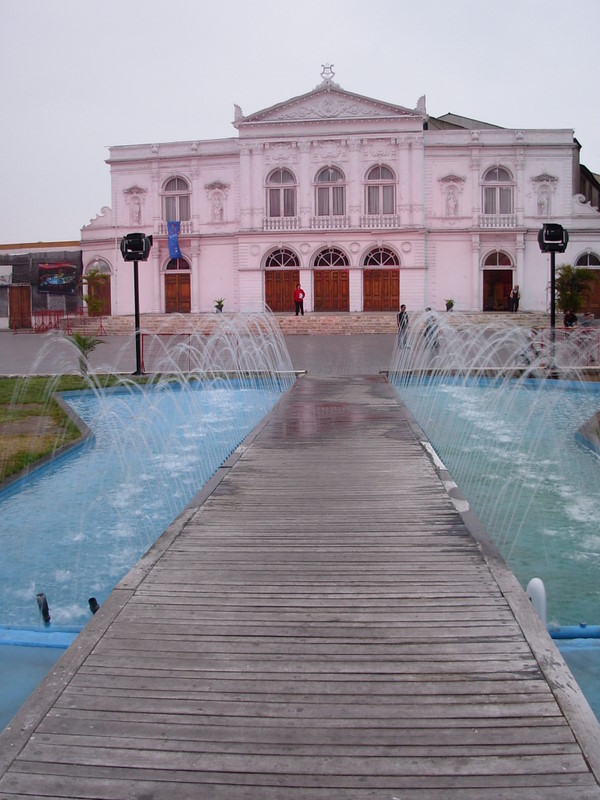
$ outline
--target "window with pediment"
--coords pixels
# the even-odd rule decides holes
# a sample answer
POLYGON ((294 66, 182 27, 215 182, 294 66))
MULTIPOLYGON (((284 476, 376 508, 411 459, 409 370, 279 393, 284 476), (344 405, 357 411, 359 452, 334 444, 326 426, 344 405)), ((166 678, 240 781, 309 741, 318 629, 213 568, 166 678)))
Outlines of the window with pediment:
POLYGON ((287 169, 281 168, 273 171, 269 176, 267 182, 268 217, 292 217, 296 215, 296 188, 297 184, 296 179, 292 172, 287 169))
POLYGON ((367 174, 366 197, 366 202, 367 214, 374 215, 390 215, 395 213, 395 176, 391 169, 383 165, 379 165, 372 168, 367 174))
POLYGON ((496 166, 487 170, 483 177, 483 213, 487 215, 509 215, 513 213, 513 204, 514 182, 510 173, 505 167, 496 166))
POLYGON ((319 172, 316 179, 316 207, 318 216, 341 216, 345 214, 345 177, 341 171, 334 167, 326 167, 319 172))
POLYGON ((173 177, 165 183, 163 191, 163 219, 166 221, 186 221, 190 220, 190 188, 188 183, 183 177, 173 177))

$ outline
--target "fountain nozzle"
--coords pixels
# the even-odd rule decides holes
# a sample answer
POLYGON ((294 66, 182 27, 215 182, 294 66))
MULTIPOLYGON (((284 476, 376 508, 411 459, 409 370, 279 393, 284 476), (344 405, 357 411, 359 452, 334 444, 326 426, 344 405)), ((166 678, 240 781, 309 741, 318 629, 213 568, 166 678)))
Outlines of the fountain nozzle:
POLYGON ((44 622, 47 626, 50 622, 50 616, 48 603, 45 594, 40 592, 36 596, 37 603, 44 622))
POLYGON ((92 614, 96 614, 100 607, 95 597, 90 597, 88 601, 90 609, 92 613, 92 614))

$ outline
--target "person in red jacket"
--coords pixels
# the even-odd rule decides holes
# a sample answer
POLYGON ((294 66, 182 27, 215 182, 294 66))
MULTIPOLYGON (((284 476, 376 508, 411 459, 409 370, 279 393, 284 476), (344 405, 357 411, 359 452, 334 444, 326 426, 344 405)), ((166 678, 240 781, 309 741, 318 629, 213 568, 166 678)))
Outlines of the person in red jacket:
POLYGON ((300 284, 297 284, 296 288, 294 291, 295 315, 298 316, 298 314, 304 315, 304 311, 303 302, 305 295, 305 293, 300 284))

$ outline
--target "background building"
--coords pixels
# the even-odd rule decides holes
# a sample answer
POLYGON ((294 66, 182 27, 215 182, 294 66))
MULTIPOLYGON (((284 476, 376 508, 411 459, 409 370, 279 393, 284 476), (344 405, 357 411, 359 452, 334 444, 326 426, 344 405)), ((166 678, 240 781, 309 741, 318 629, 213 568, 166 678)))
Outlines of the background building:
POLYGON ((81 308, 81 294, 82 256, 80 243, 76 241, 62 241, 0 245, 0 328, 36 328, 36 322, 47 323, 54 314, 62 316, 81 308))
MULTIPOLYGON (((452 114, 430 118, 423 97, 410 109, 347 92, 334 82, 332 69, 324 67, 321 84, 308 93, 247 116, 235 107, 236 138, 110 147, 112 204, 82 229, 81 241, 84 273, 94 268, 109 275, 104 312, 120 315, 133 313, 133 269, 120 255, 119 242, 126 233, 139 230, 154 237, 150 259, 140 267, 140 306, 142 313, 211 312, 217 298, 225 298, 225 310, 256 311, 267 305, 276 312, 293 310, 293 288, 300 282, 306 292, 305 307, 308 311, 396 311, 402 301, 411 309, 444 307, 445 298, 453 298, 457 311, 506 310, 512 286, 520 286, 521 310, 544 311, 548 306, 549 256, 540 252, 536 235, 544 222, 559 222, 571 237, 563 262, 600 268, 600 213, 597 207, 597 177, 578 164, 580 147, 571 130, 511 130, 452 114), (167 222, 179 222, 179 235, 169 239, 167 222)), ((588 304, 600 316, 600 284, 588 304)))

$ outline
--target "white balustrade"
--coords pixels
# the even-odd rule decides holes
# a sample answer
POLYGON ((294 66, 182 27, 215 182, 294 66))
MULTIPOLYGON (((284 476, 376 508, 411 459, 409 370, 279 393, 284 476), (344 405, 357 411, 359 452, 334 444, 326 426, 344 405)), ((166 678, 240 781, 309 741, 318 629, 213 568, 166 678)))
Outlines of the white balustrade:
POLYGON ((264 219, 264 224, 263 229, 267 231, 272 230, 297 230, 300 226, 298 217, 269 217, 264 219))
POLYGON ((346 215, 340 215, 338 216, 316 216, 311 218, 310 226, 314 229, 344 229, 350 227, 350 218, 346 215))
POLYGON ((479 224, 481 228, 515 228, 517 225, 517 217, 513 214, 482 214, 479 218, 479 224))

